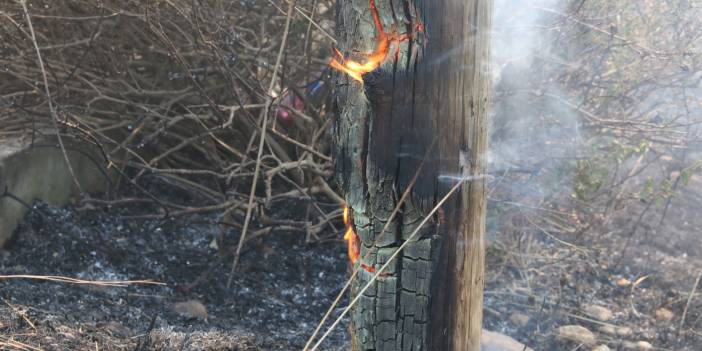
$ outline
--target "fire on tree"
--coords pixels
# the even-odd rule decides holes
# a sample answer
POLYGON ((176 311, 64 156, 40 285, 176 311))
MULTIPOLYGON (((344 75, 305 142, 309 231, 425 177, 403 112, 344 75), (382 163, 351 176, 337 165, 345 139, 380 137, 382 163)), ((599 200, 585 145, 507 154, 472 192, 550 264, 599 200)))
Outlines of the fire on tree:
MULTIPOLYGON (((338 72, 334 100, 337 116, 334 132, 336 174, 347 204, 344 208, 345 239, 353 269, 350 286, 350 303, 344 314, 350 315, 354 350, 479 350, 480 342, 484 261, 485 167, 489 89, 489 35, 492 5, 490 0, 352 0, 340 2, 337 22, 339 46, 330 64, 338 72)), ((320 339, 305 349, 317 349, 327 333, 320 339)))

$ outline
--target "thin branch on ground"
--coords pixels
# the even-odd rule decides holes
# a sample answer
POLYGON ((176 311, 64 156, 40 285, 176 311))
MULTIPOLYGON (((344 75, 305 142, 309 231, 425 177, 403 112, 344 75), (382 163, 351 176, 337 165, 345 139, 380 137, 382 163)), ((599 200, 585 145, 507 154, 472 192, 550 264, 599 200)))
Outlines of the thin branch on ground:
POLYGON ((690 306, 694 296, 695 295, 699 285, 700 281, 702 278, 702 271, 700 271, 697 276, 694 283, 687 300, 686 303, 683 313, 681 317, 680 325, 678 331, 678 333, 683 330, 686 319, 689 309, 690 306))
POLYGON ((110 280, 94 281, 58 276, 30 275, 0 275, 0 280, 11 280, 16 279, 35 280, 48 281, 62 283, 82 285, 89 285, 105 287, 126 287, 130 285, 152 285, 165 286, 168 284, 150 280, 127 280, 123 281, 115 280, 110 280))

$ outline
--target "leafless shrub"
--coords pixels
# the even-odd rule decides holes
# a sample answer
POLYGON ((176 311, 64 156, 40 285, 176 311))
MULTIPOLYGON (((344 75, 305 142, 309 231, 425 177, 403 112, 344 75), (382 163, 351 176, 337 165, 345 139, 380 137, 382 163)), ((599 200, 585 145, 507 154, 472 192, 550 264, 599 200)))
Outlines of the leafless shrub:
MULTIPOLYGON (((611 221, 611 215, 638 203, 668 202, 701 166, 690 155, 700 149, 700 84, 702 80, 700 7, 688 2, 573 1, 564 3, 545 0, 516 7, 506 6, 495 35, 497 42, 505 41, 509 51, 497 59, 500 78, 495 98, 495 122, 493 130, 493 150, 496 168, 500 173, 491 197, 503 208, 512 208, 528 228, 530 220, 539 223, 538 232, 578 233, 599 228, 611 221), (525 30, 525 21, 519 16, 537 16, 538 20, 526 21, 534 37, 529 45, 522 47, 511 42, 511 35, 525 30)), ((665 210, 660 213, 661 222, 666 214, 665 210)), ((644 206, 645 214, 651 206, 644 206)))
POLYGON ((323 85, 331 39, 328 33, 331 4, 328 0, 296 1, 290 24, 290 34, 275 78, 273 70, 280 49, 288 4, 281 1, 182 1, 145 2, 124 0, 86 1, 29 1, 25 12, 20 2, 5 2, 0 9, 0 135, 29 138, 56 134, 48 102, 52 103, 62 137, 94 143, 102 150, 105 167, 119 175, 115 187, 132 190, 129 197, 87 201, 115 206, 126 206, 136 203, 155 203, 157 211, 149 216, 171 216, 207 212, 220 212, 224 223, 236 225, 248 203, 264 113, 270 116, 260 167, 261 172, 254 200, 256 217, 266 226, 305 231, 312 240, 337 213, 310 201, 320 195, 338 200, 327 180, 331 171, 325 135, 330 120, 324 94, 309 95, 310 83, 323 85), (291 199, 307 199, 307 217, 294 219, 268 212, 276 203, 291 199), (156 179, 188 194, 187 200, 162 197, 149 186, 156 179), (27 19, 32 21, 47 77, 46 89, 27 19))

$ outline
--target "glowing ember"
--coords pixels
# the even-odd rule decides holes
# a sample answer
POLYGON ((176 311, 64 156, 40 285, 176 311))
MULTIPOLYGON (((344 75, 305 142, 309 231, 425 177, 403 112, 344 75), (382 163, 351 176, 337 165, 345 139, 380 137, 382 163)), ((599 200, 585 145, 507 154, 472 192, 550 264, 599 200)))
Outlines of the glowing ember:
MULTIPOLYGON (((347 74, 356 81, 363 82, 362 77, 365 74, 375 70, 386 61, 389 53, 391 44, 396 44, 396 60, 399 55, 400 43, 409 40, 413 38, 414 33, 401 35, 394 29, 389 33, 384 30, 375 4, 375 0, 370 0, 370 8, 374 23, 378 31, 376 42, 376 47, 372 53, 368 53, 363 63, 346 57, 340 51, 335 49, 335 54, 332 58, 330 64, 333 68, 347 74)), ((415 32, 424 32, 424 25, 421 23, 417 23, 414 29, 415 32)))
POLYGON ((365 264, 361 264, 361 267, 365 270, 370 273, 375 273, 376 271, 375 267, 365 264))

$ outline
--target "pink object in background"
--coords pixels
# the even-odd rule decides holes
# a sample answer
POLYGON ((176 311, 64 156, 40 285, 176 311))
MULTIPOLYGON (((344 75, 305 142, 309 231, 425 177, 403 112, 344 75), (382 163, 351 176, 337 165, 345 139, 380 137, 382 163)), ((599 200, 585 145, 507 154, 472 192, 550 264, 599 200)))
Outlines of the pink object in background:
POLYGON ((284 95, 277 109, 276 114, 277 118, 282 122, 288 125, 293 123, 293 114, 292 109, 300 111, 304 108, 304 104, 303 100, 299 97, 292 91, 287 91, 284 95))
POLYGON ((329 86, 326 82, 329 78, 329 70, 314 74, 314 80, 310 83, 301 89, 305 99, 296 94, 294 90, 290 89, 283 94, 276 110, 276 118, 287 125, 293 124, 294 114, 293 110, 302 111, 305 107, 305 100, 313 106, 315 106, 322 102, 329 93, 329 86))

